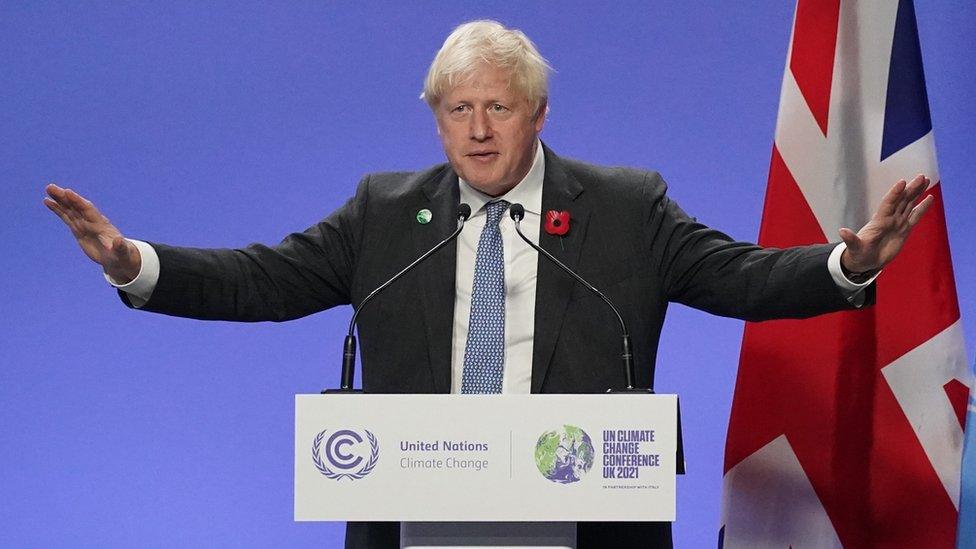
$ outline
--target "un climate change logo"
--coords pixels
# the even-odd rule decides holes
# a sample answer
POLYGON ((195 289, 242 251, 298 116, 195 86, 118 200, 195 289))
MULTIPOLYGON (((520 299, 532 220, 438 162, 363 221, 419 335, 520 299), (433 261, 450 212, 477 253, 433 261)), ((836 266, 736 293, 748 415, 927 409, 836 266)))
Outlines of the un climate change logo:
POLYGON ((366 439, 358 432, 351 430, 336 430, 326 439, 327 430, 323 430, 315 437, 312 447, 312 456, 315 467, 325 476, 331 479, 338 480, 345 478, 353 480, 362 478, 371 472, 378 462, 379 446, 376 438, 369 430, 363 430, 366 439), (325 461, 322 458, 321 452, 324 440, 325 461))
POLYGON ((542 434, 538 440, 535 451, 535 461, 538 468, 544 477, 554 482, 567 484, 579 481, 593 466, 595 450, 588 434, 580 428, 572 425, 564 425, 561 430, 548 431, 542 434))

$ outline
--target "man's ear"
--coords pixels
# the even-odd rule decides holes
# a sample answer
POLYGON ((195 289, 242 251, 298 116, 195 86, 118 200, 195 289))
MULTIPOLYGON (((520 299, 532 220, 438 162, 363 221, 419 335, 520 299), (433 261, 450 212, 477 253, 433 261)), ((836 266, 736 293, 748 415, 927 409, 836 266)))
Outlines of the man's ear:
POLYGON ((438 115, 437 107, 432 105, 431 108, 435 123, 436 130, 439 137, 443 137, 441 126, 440 118, 438 115))
POLYGON ((539 134, 542 130, 548 114, 548 99, 544 97, 535 113, 534 124, 536 133, 539 134))

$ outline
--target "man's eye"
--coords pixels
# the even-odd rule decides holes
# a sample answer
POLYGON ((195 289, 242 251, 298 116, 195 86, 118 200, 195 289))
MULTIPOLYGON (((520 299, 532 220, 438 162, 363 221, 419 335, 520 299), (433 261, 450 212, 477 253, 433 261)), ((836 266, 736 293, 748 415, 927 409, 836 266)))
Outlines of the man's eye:
POLYGON ((468 109, 466 105, 459 105, 454 108, 452 112, 456 112, 459 113, 464 112, 468 109))
POLYGON ((496 104, 491 105, 490 110, 497 113, 507 111, 507 109, 505 106, 496 103, 496 104))

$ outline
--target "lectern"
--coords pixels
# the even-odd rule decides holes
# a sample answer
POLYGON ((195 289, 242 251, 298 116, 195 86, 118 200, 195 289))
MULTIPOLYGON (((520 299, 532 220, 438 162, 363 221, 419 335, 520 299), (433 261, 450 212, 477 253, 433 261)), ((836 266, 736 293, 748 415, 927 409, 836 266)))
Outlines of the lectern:
POLYGON ((295 521, 402 521, 405 547, 462 547, 483 546, 574 547, 576 521, 674 521, 677 436, 677 396, 647 394, 583 395, 382 395, 334 393, 296 396, 295 457, 295 521), (485 525, 491 522, 513 523, 505 526, 485 525), (572 540, 561 541, 572 531, 572 540))

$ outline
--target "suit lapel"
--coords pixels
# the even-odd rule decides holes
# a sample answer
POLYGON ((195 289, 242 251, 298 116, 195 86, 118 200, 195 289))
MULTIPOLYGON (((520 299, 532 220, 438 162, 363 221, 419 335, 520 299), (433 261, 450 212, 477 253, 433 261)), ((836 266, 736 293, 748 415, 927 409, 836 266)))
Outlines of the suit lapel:
MULTIPOLYGON (((422 276, 422 307, 428 344, 429 364, 435 393, 450 393, 453 321, 456 292, 455 288, 457 247, 455 243, 446 246, 427 260, 431 264, 426 267, 422 276)), ((425 208, 431 210, 432 218, 429 224, 413 223, 413 239, 416 257, 423 254, 456 229, 456 212, 459 201, 458 178, 452 169, 446 167, 443 173, 433 177, 422 185, 423 196, 417 210, 425 208)))
MULTIPOLYGON (((590 212, 583 201, 577 200, 583 191, 582 185, 568 172, 560 159, 545 146, 545 171, 543 187, 542 216, 539 244, 574 271, 578 265, 590 212), (550 210, 569 211, 571 219, 569 232, 563 236, 551 235, 545 232, 545 212, 550 210)), ((536 393, 540 392, 548 372, 566 309, 576 282, 541 254, 538 259, 538 264, 531 392, 536 393)))

